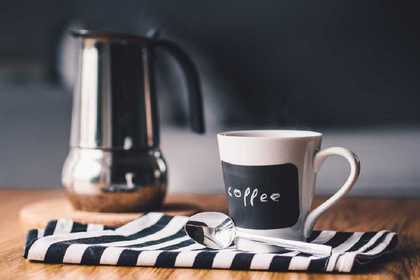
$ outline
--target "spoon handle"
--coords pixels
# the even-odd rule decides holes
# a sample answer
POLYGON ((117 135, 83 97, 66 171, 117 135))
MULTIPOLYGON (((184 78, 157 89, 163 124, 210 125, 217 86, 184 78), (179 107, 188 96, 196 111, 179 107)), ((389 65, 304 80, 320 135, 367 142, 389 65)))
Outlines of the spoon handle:
POLYGON ((247 233, 236 231, 236 237, 242 238, 254 241, 265 243, 268 245, 273 245, 277 246, 282 247, 288 250, 297 251, 304 253, 319 255, 324 255, 328 256, 331 255, 331 250, 332 250, 331 246, 306 242, 290 240, 282 239, 281 238, 269 237, 247 233))

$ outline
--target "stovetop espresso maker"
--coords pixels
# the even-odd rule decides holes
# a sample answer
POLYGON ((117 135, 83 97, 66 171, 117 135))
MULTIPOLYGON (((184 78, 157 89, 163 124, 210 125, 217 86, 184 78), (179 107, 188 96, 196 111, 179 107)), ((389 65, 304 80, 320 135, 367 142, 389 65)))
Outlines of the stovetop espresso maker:
POLYGON ((74 37, 80 39, 81 47, 78 77, 74 91, 70 151, 64 164, 62 176, 62 181, 69 199, 76 209, 89 211, 112 212, 143 211, 157 209, 162 203, 167 189, 167 165, 159 147, 159 124, 154 74, 154 52, 157 47, 165 50, 175 58, 184 71, 188 93, 190 120, 192 130, 198 133, 204 133, 203 112, 199 78, 196 68, 188 56, 174 43, 166 40, 122 34, 84 30, 72 31, 74 37))

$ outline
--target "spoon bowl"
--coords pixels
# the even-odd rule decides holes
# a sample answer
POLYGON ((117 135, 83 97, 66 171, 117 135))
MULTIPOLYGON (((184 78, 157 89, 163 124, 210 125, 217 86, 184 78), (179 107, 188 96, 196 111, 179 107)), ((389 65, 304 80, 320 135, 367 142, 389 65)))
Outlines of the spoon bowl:
POLYGON ((234 240, 236 235, 235 230, 235 226, 233 220, 228 216, 222 213, 218 212, 203 212, 194 215, 190 217, 185 226, 185 231, 192 239, 208 248, 215 249, 223 249, 228 248, 232 244, 234 240))

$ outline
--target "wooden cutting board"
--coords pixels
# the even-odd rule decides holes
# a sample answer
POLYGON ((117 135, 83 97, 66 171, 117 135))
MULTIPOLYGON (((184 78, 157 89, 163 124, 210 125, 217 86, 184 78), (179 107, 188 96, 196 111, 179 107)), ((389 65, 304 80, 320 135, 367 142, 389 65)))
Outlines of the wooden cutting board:
MULTIPOLYGON (((77 222, 84 223, 102 224, 115 227, 125 224, 145 214, 144 212, 132 213, 107 213, 80 211, 74 209, 70 203, 64 196, 60 198, 54 198, 46 200, 42 200, 28 204, 21 209, 19 214, 22 226, 26 229, 39 228, 45 227, 48 221, 56 219, 69 219, 77 222)), ((171 215, 180 215, 189 216, 201 210, 198 206, 174 197, 170 201, 166 202, 159 211, 171 215)))

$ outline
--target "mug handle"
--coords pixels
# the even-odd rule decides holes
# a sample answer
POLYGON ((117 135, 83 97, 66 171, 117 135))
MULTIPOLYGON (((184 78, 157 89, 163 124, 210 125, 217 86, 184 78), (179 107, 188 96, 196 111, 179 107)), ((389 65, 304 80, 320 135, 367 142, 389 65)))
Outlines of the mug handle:
POLYGON ((318 173, 321 165, 329 156, 336 155, 343 157, 347 160, 350 166, 350 173, 345 182, 339 189, 336 193, 319 206, 310 212, 306 218, 304 225, 304 237, 307 238, 309 237, 311 233, 315 223, 319 216, 327 210, 340 199, 351 190, 353 186, 358 178, 360 173, 360 162, 356 154, 349 150, 341 147, 331 147, 322 150, 316 153, 313 164, 315 173, 318 173))

